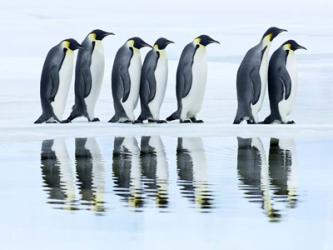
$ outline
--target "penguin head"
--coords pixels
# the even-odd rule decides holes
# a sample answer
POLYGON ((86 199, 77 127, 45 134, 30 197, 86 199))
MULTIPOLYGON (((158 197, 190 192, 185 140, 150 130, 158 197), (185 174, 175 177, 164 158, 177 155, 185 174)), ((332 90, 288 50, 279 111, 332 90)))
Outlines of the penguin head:
POLYGON ((162 37, 163 38, 159 38, 156 42, 155 41, 154 48, 158 50, 162 50, 166 48, 167 46, 168 45, 172 43, 174 43, 174 42, 162 37))
POLYGON ((298 49, 302 49, 307 50, 306 48, 298 44, 296 41, 292 40, 290 40, 286 41, 286 42, 282 44, 283 49, 286 50, 296 51, 298 49))
POLYGON ((287 32, 287 30, 278 28, 276 27, 270 27, 264 34, 262 38, 262 40, 263 40, 267 42, 272 42, 274 38, 278 36, 281 32, 287 32))
POLYGON ((140 49, 144 47, 151 47, 149 48, 153 47, 147 43, 140 38, 138 37, 133 37, 127 40, 127 44, 131 47, 133 47, 137 49, 140 49))
POLYGON ((209 36, 207 35, 202 35, 198 36, 198 37, 194 39, 194 43, 197 45, 207 46, 208 45, 212 43, 215 43, 220 44, 220 42, 215 40, 209 36))
POLYGON ((107 32, 99 29, 94 29, 96 30, 91 31, 88 36, 89 36, 90 40, 95 41, 99 41, 103 40, 106 36, 110 35, 114 35, 115 34, 111 32, 107 32))
POLYGON ((69 38, 62 41, 62 43, 63 47, 70 50, 74 51, 74 50, 82 48, 81 47, 81 46, 75 39, 69 38))

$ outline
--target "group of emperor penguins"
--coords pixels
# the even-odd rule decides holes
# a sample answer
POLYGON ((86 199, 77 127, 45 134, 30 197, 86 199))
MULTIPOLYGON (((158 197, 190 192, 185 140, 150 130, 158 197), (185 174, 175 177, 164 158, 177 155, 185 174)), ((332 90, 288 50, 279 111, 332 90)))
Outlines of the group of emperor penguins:
MULTIPOLYGON (((166 123, 167 121, 178 120, 182 123, 203 123, 197 117, 202 105, 207 79, 207 67, 206 46, 212 43, 220 43, 207 35, 200 35, 184 47, 178 65, 176 75, 176 88, 177 110, 165 120, 160 119, 160 109, 165 95, 168 78, 168 63, 166 47, 173 42, 165 38, 158 38, 153 47, 138 37, 129 38, 116 54, 112 70, 111 87, 115 113, 109 122, 130 123, 142 123, 146 121, 154 123, 166 123), (142 65, 140 49, 146 47, 152 48, 147 54, 142 65), (134 111, 140 98, 141 112, 137 119, 134 115, 134 111)), ((68 123, 79 117, 86 117, 89 122, 96 122, 100 120, 95 115, 95 107, 100 93, 103 80, 105 64, 104 50, 102 42, 105 37, 115 34, 97 29, 90 32, 80 44, 72 38, 63 40, 49 51, 45 60, 41 76, 40 91, 42 114, 34 123, 68 123), (75 71, 75 102, 67 119, 63 119, 64 112, 72 79, 74 63, 74 52, 78 49, 75 71)), ((244 121, 248 123, 259 123, 257 114, 261 109, 267 85, 270 99, 271 115, 261 123, 293 123, 288 120, 295 98, 295 87, 297 79, 294 56, 294 51, 303 47, 292 40, 285 42, 273 54, 268 65, 269 48, 272 41, 278 34, 285 30, 273 27, 265 32, 259 44, 249 50, 245 56, 238 70, 237 77, 237 93, 238 107, 234 124, 244 121)))

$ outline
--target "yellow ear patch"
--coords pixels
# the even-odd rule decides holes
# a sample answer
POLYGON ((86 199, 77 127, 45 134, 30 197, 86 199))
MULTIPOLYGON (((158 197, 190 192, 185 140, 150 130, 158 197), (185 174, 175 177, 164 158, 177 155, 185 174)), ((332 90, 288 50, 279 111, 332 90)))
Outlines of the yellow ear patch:
POLYGON ((159 49, 158 45, 156 43, 156 46, 155 44, 153 48, 158 51, 159 49))
POLYGON ((63 41, 63 47, 67 49, 71 49, 68 47, 70 46, 70 42, 68 41, 63 41))
POLYGON ((284 45, 283 48, 285 50, 291 50, 291 44, 288 43, 284 45))
POLYGON ((88 36, 90 41, 96 41, 96 34, 94 33, 90 33, 92 34, 88 34, 90 35, 88 36))
POLYGON ((194 41, 195 44, 197 45, 201 45, 200 42, 201 42, 201 38, 196 38, 194 41))
POLYGON ((134 47, 134 42, 135 44, 134 40, 131 40, 127 41, 128 46, 130 47, 134 47))

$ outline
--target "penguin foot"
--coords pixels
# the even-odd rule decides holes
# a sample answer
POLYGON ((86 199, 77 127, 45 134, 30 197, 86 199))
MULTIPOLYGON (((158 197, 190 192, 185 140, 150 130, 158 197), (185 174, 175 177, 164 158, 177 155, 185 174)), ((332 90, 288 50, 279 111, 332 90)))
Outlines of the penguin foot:
POLYGON ((148 122, 151 123, 156 123, 160 124, 163 123, 167 123, 167 121, 166 120, 162 120, 148 119, 148 122))
POLYGON ((71 120, 67 119, 66 120, 62 120, 60 123, 64 124, 67 123, 71 123, 71 120))
POLYGON ((99 118, 95 118, 90 121, 92 122, 100 122, 100 119, 99 118))
POLYGON ((141 120, 137 120, 133 121, 133 124, 142 124, 144 122, 141 120))
POLYGON ((191 120, 187 119, 189 120, 180 120, 180 123, 191 123, 191 120))
POLYGON ((201 120, 197 120, 196 118, 192 118, 190 119, 192 123, 202 123, 205 121, 201 120))
POLYGON ((287 124, 296 124, 295 121, 291 120, 293 121, 288 121, 287 124))
POLYGON ((253 119, 249 119, 248 121, 247 119, 247 124, 256 124, 254 120, 253 119))
POLYGON ((125 123, 123 124, 133 123, 133 122, 129 120, 125 120, 123 121, 119 121, 119 123, 125 123))

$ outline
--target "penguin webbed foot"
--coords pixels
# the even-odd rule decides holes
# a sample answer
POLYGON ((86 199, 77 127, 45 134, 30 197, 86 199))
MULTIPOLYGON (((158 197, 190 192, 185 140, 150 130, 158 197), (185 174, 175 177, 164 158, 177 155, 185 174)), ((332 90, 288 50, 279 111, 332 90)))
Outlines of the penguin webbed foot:
POLYGON ((69 119, 64 120, 60 121, 61 124, 64 124, 71 123, 71 120, 69 119))
POLYGON ((247 122, 247 124, 255 124, 257 123, 253 120, 255 119, 248 119, 247 122))
POLYGON ((143 120, 136 119, 138 120, 133 121, 133 124, 142 124, 143 122, 143 120))
POLYGON ((91 122, 100 122, 100 119, 96 117, 92 119, 91 122))
POLYGON ((185 120, 180 120, 180 123, 191 123, 193 122, 189 119, 185 120))
POLYGON ((129 120, 122 120, 124 121, 119 121, 119 123, 126 124, 133 123, 133 121, 129 120))
POLYGON ((167 123, 167 121, 166 120, 152 119, 148 119, 148 123, 159 123, 157 124, 167 123))
POLYGON ((285 124, 296 124, 295 121, 291 120, 292 121, 289 121, 285 124))
POLYGON ((189 119, 192 121, 190 122, 195 123, 204 123, 204 121, 202 120, 198 120, 194 117, 189 119))

